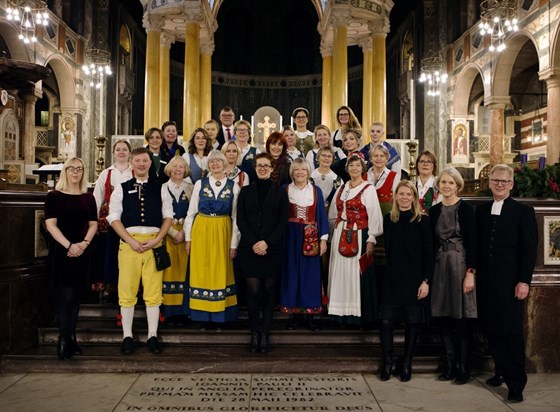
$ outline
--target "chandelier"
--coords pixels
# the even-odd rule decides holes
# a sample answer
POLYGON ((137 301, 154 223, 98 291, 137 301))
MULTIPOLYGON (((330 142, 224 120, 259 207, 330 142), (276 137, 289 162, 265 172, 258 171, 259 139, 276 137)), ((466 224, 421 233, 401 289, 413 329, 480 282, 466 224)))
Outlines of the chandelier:
POLYGON ((481 15, 480 32, 481 36, 490 35, 490 42, 489 51, 501 53, 506 48, 505 39, 508 34, 518 30, 518 25, 516 4, 516 0, 483 0, 481 3, 481 15))
POLYGON ((427 94, 432 97, 440 95, 440 87, 447 82, 448 75, 445 71, 442 59, 438 56, 434 57, 430 57, 422 59, 421 70, 421 74, 419 80, 420 83, 426 83, 427 94))
POLYGON ((36 29, 36 26, 47 26, 49 19, 47 4, 43 1, 19 0, 8 0, 6 12, 8 21, 14 21, 19 22, 20 33, 18 37, 26 44, 33 43, 37 41, 35 33, 36 29))
POLYGON ((82 65, 82 70, 86 76, 86 84, 97 89, 101 88, 104 76, 108 76, 112 75, 112 70, 110 65, 111 61, 111 55, 109 51, 92 48, 85 51, 85 58, 86 64, 82 65))

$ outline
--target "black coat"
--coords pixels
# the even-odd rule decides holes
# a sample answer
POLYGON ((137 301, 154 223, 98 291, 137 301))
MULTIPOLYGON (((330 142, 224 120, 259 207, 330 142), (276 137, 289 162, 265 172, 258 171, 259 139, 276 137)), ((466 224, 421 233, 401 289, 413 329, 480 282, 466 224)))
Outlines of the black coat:
MULTIPOLYGON (((476 221, 474 208, 469 204, 461 199, 458 208, 458 218, 464 247, 466 251, 466 267, 476 269, 477 253, 476 221)), ((434 243, 434 253, 437 253, 440 245, 437 237, 435 233, 435 229, 442 210, 442 204, 438 203, 430 208, 429 213, 430 221, 432 226, 432 230, 434 243)))
POLYGON ((257 181, 248 186, 242 188, 238 199, 237 210, 237 224, 241 233, 241 237, 238 249, 238 260, 243 277, 274 277, 280 274, 283 257, 283 236, 287 224, 289 203, 286 189, 274 184, 270 186, 261 208, 258 197, 257 181), (263 256, 256 255, 252 249, 253 245, 263 239, 268 245, 267 254, 263 256))
POLYGON ((522 204, 509 197, 504 202, 500 216, 491 217, 492 200, 477 207, 476 211, 477 231, 478 235, 477 290, 479 305, 479 313, 488 331, 496 335, 514 335, 523 334, 524 302, 515 298, 515 288, 518 282, 523 282, 530 285, 536 261, 538 236, 536 219, 534 209, 530 206, 522 204))

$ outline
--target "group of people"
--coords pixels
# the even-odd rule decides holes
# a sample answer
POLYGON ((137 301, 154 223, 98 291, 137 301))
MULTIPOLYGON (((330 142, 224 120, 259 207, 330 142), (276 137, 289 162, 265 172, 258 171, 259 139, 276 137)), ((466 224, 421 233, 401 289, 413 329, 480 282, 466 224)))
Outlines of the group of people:
POLYGON ((46 225, 55 240, 49 261, 58 292, 60 331, 58 357, 65 360, 81 352, 74 335, 83 277, 74 275, 87 269, 88 246, 98 230, 107 232, 105 280, 117 283, 123 331, 122 353, 129 354, 135 351, 132 328, 139 287, 142 283, 148 326, 147 346, 154 355, 161 352, 157 331, 161 311, 170 322, 189 318, 212 330, 237 318, 239 290, 245 291, 251 331, 249 351, 268 353, 274 308, 291 315, 290 329, 304 325, 316 331, 316 316, 325 310, 334 321, 368 326, 379 321, 383 359, 379 378, 387 381, 393 372, 393 333, 396 322, 405 324, 405 350, 400 380, 409 381, 418 327, 431 319, 440 327, 446 365, 439 378, 463 384, 468 381, 469 320, 482 315, 496 366, 496 375, 489 383, 499 385, 504 378, 510 389, 510 400, 521 400, 524 384, 523 301, 527 296, 535 261, 537 236, 534 211, 508 197, 513 184, 513 170, 504 164, 493 167, 489 182, 495 200, 476 209, 458 196, 465 184, 459 172, 450 166, 437 173, 436 157, 426 150, 416 160, 418 175, 415 184, 405 178, 397 151, 383 139, 383 125, 375 122, 369 127, 371 142, 364 147, 360 125, 350 107, 342 106, 337 112, 339 128, 333 135, 327 126, 318 125, 313 133, 306 129, 309 115, 305 108, 294 109, 295 129, 287 126, 269 136, 263 154, 250 144, 250 124, 242 120, 234 123, 234 111, 226 106, 220 113, 221 124, 211 120, 193 132, 185 148, 177 143, 177 130, 174 121, 146 131, 147 146, 132 150, 127 141, 117 141, 113 147, 115 162, 99 176, 93 195, 86 193, 83 161, 72 157, 65 164, 55 191, 48 194, 46 205, 46 225))

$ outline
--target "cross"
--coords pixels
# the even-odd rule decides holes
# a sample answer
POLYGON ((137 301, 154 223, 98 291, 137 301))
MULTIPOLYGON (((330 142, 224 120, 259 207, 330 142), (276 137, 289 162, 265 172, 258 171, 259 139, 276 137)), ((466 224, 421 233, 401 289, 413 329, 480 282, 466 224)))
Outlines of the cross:
POLYGON ((270 130, 273 129, 273 131, 276 127, 276 123, 271 123, 269 122, 270 118, 269 116, 264 116, 264 122, 262 123, 258 123, 257 125, 258 127, 263 129, 263 137, 267 138, 270 134, 270 130))

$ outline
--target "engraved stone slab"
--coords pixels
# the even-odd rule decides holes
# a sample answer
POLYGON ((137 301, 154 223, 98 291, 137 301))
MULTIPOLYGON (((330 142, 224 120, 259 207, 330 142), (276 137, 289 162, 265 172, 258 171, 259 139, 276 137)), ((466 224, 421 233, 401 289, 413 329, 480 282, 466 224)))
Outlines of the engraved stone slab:
POLYGON ((114 411, 222 411, 226 412, 275 411, 381 411, 364 378, 359 374, 314 374, 306 375, 296 374, 282 375, 268 374, 184 374, 150 374, 141 376, 114 411))
POLYGON ((250 374, 156 374, 147 374, 140 377, 115 410, 116 412, 127 411, 248 411, 251 381, 250 374))
POLYGON ((364 378, 359 374, 311 374, 307 375, 297 374, 280 375, 254 374, 252 380, 250 404, 250 411, 381 411, 364 378))

